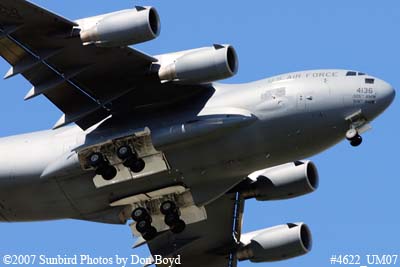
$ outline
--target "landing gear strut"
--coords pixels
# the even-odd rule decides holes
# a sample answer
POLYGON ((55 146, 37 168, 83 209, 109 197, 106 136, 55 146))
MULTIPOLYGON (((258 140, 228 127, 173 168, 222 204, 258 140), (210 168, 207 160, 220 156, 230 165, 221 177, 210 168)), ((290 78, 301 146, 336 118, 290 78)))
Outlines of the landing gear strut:
POLYGON ((131 170, 132 172, 137 173, 141 172, 145 167, 145 163, 143 159, 139 158, 138 157, 137 153, 131 149, 131 147, 127 145, 123 145, 117 149, 117 155, 122 161, 123 159, 123 165, 131 170))
POLYGON ((157 231, 155 227, 151 225, 152 221, 152 219, 150 215, 146 209, 145 208, 139 207, 134 210, 131 215, 132 219, 136 221, 136 228, 138 232, 142 234, 143 238, 148 241, 151 240, 156 237, 157 233, 157 231))
POLYGON ((183 232, 186 227, 186 225, 184 221, 180 219, 181 214, 180 211, 174 202, 169 200, 164 202, 160 205, 160 209, 161 213, 166 216, 165 217, 164 222, 169 226, 171 231, 176 234, 179 233, 183 232))
POLYGON ((88 161, 91 167, 95 168, 96 172, 96 174, 100 175, 106 180, 111 180, 116 176, 117 172, 116 168, 114 166, 110 165, 108 161, 101 153, 96 152, 92 154, 88 157, 88 161))
POLYGON ((353 129, 349 129, 346 133, 346 138, 349 142, 350 140, 350 144, 355 147, 360 145, 362 142, 362 137, 361 137, 356 129, 352 128, 353 129))

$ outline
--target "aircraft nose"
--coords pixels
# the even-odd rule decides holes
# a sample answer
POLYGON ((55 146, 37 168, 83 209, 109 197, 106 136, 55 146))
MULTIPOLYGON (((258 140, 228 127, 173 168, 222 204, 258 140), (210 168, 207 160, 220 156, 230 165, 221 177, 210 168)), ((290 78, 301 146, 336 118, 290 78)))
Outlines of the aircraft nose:
POLYGON ((372 119, 376 117, 389 107, 393 101, 395 97, 395 90, 392 85, 384 81, 379 79, 374 79, 376 80, 376 84, 375 88, 376 96, 375 104, 370 106, 369 101, 364 102, 368 105, 365 107, 365 111, 366 115, 372 119))
POLYGON ((378 90, 378 104, 380 105, 385 109, 392 103, 395 97, 395 89, 389 83, 382 81, 382 84, 378 90))

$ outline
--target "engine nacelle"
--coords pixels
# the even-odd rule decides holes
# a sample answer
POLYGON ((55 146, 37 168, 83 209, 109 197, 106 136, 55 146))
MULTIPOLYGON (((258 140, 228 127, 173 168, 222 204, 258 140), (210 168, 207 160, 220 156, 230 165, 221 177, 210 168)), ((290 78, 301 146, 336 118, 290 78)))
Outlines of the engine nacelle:
POLYGON ((80 37, 84 45, 91 44, 108 47, 130 45, 140 43, 154 39, 160 34, 160 21, 159 16, 155 8, 151 7, 137 7, 134 9, 124 10, 103 15, 79 20, 78 22, 80 29, 80 37))
POLYGON ((245 234, 242 235, 241 240, 242 247, 239 248, 237 252, 237 257, 239 261, 248 260, 252 262, 267 262, 283 260, 303 255, 309 252, 312 246, 312 238, 311 233, 307 225, 303 223, 289 223, 289 224, 277 226, 245 234))
POLYGON ((236 74, 238 69, 238 59, 234 48, 229 45, 215 45, 212 47, 208 47, 168 54, 158 56, 160 64, 160 68, 158 71, 159 77, 162 82, 175 82, 191 84, 200 83, 205 83, 228 78, 236 74))
POLYGON ((311 161, 296 161, 298 162, 288 163, 252 173, 240 190, 244 198, 255 198, 260 201, 285 199, 292 198, 313 192, 317 189, 319 180, 317 168, 311 161))

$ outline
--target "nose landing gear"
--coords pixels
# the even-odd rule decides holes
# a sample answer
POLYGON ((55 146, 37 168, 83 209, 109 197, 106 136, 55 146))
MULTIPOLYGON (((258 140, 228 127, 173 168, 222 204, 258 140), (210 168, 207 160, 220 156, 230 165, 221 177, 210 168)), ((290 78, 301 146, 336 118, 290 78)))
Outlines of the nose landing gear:
POLYGON ((367 118, 363 115, 362 110, 359 110, 354 113, 346 117, 345 119, 349 124, 349 128, 346 133, 346 139, 350 142, 351 146, 355 147, 359 146, 362 142, 363 140, 361 136, 361 134, 371 129, 371 127, 367 118))
POLYGON ((353 128, 350 128, 346 133, 346 139, 350 142, 351 146, 355 147, 359 146, 362 142, 362 138, 359 134, 357 130, 353 128))

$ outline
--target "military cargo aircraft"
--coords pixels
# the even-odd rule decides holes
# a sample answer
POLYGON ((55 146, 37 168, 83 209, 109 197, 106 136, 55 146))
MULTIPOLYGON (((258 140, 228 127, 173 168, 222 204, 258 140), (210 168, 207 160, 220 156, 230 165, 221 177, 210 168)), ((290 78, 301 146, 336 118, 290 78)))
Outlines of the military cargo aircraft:
POLYGON ((0 55, 12 66, 5 76, 6 80, 21 73, 33 86, 24 99, 45 96, 64 113, 51 130, 0 138, 0 220, 6 222, 51 220, 68 218, 113 224, 129 224, 136 241, 135 247, 147 244, 154 256, 173 257, 180 255, 182 266, 236 266, 238 261, 265 262, 281 260, 302 255, 310 251, 312 242, 310 230, 305 223, 290 223, 249 233, 240 233, 245 200, 254 198, 260 201, 287 199, 313 192, 318 188, 318 172, 314 163, 304 159, 321 152, 346 138, 353 147, 362 144, 362 134, 370 128, 370 123, 390 105, 396 95, 393 87, 385 81, 359 71, 336 69, 310 70, 285 74, 245 84, 222 84, 217 81, 233 76, 238 71, 238 58, 233 46, 224 44, 154 56, 146 54, 128 46, 153 40, 160 34, 160 20, 155 7, 142 7, 71 21, 24 0, 0 0, 0 55))

